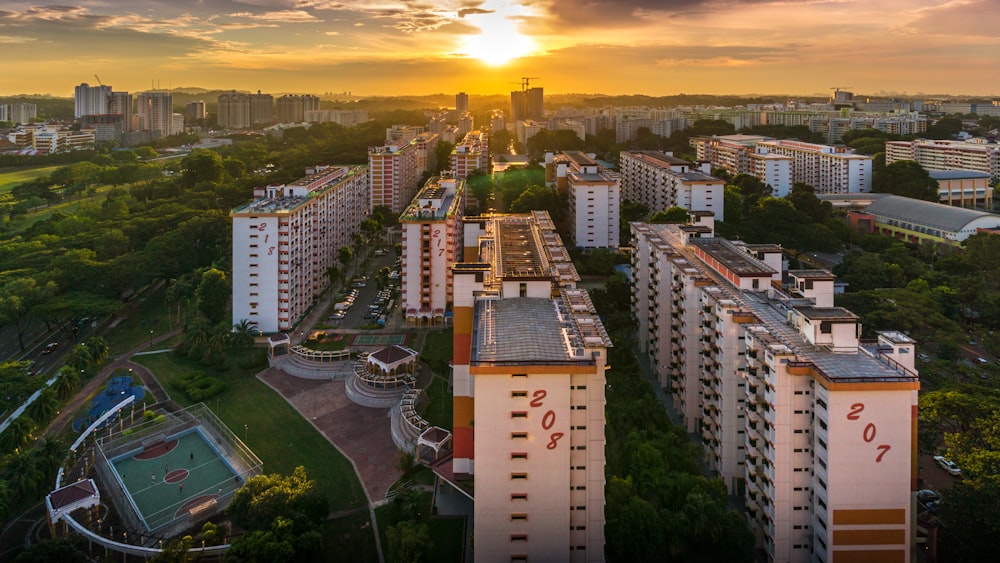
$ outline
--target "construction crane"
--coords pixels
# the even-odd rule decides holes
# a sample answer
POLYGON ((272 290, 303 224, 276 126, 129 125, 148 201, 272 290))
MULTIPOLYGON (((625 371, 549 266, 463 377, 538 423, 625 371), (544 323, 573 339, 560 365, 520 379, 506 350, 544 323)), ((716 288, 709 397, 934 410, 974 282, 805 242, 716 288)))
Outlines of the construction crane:
POLYGON ((537 80, 541 78, 539 77, 523 77, 522 76, 521 81, 522 90, 526 90, 528 88, 530 84, 530 80, 537 80))
POLYGON ((104 87, 103 82, 102 84, 101 80, 97 74, 94 74, 95 78, 97 81, 99 85, 99 86, 104 87))

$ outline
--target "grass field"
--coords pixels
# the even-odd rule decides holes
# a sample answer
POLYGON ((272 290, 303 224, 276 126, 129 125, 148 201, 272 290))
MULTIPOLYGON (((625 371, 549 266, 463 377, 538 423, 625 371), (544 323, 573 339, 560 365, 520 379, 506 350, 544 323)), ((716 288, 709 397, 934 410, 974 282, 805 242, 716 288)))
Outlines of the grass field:
MULTIPOLYGON (((262 361, 250 368, 238 367, 246 361, 232 357, 230 364, 234 366, 226 371, 215 372, 201 364, 171 353, 140 356, 133 359, 149 368, 166 388, 172 399, 185 407, 193 403, 182 394, 170 386, 171 381, 183 374, 198 371, 220 378, 228 384, 226 390, 206 403, 234 433, 246 442, 263 463, 263 472, 289 475, 298 464, 304 466, 310 478, 316 481, 318 489, 329 499, 331 511, 335 511, 362 506, 366 503, 364 492, 349 460, 342 455, 280 396, 253 376, 266 365, 262 361)), ((263 360, 263 350, 254 350, 259 355, 263 360)))
MULTIPOLYGON (((429 552, 424 554, 424 560, 440 563, 459 563, 462 559, 462 550, 464 523, 462 519, 457 517, 431 517, 432 492, 421 492, 416 521, 429 525, 431 540, 434 546, 429 552)), ((400 521, 405 519, 400 513, 399 507, 391 503, 376 509, 376 517, 379 523, 379 530, 383 549, 389 561, 388 553, 389 547, 386 537, 386 530, 400 521)))
POLYGON ((7 193, 14 187, 20 184, 34 180, 43 176, 49 175, 55 170, 63 166, 61 165, 48 166, 37 168, 28 168, 6 172, 0 172, 0 193, 7 193))

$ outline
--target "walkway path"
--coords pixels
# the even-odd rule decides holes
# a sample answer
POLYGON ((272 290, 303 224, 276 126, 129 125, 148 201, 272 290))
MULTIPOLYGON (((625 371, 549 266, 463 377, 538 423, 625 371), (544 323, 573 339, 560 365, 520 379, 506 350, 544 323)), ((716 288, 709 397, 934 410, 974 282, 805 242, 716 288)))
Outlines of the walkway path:
POLYGON ((44 432, 44 436, 54 436, 60 434, 72 420, 72 418, 106 383, 109 375, 116 369, 131 369, 141 380, 147 391, 152 398, 148 403, 166 401, 169 397, 165 390, 151 373, 144 367, 129 360, 131 356, 149 347, 153 344, 164 341, 179 334, 182 330, 178 328, 153 339, 151 343, 145 341, 131 350, 117 357, 97 374, 91 378, 68 404, 64 406, 60 412, 50 423, 44 432))

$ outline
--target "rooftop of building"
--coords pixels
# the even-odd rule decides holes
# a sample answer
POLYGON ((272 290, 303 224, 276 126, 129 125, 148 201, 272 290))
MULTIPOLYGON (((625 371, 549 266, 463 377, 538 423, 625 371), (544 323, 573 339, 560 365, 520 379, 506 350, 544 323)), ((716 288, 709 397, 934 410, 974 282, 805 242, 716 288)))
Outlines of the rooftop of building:
POLYGON ((743 276, 765 276, 769 277, 775 273, 774 269, 763 262, 737 248, 734 244, 725 239, 714 237, 712 238, 696 238, 691 240, 691 244, 701 249, 731 272, 743 276))
POLYGON ((586 348, 611 346, 611 342, 585 291, 584 290, 562 291, 555 299, 523 297, 504 299, 478 299, 475 311, 472 363, 505 364, 534 364, 593 363, 593 358, 586 348))
POLYGON ((923 226, 936 228, 948 232, 958 232, 966 228, 968 224, 977 219, 993 217, 1000 220, 1000 216, 991 213, 947 205, 895 195, 885 195, 873 201, 865 209, 866 213, 923 226))
POLYGON ((360 174, 366 174, 368 168, 364 166, 338 166, 326 169, 322 172, 301 178, 287 185, 289 187, 302 187, 318 180, 325 175, 330 175, 329 181, 318 186, 301 196, 289 196, 267 197, 260 198, 233 209, 231 214, 276 213, 288 213, 303 205, 310 200, 343 183, 348 179, 360 174))
POLYGON ((856 322, 860 319, 856 314, 842 307, 825 307, 803 306, 797 306, 793 309, 809 320, 834 321, 845 321, 856 322))
POLYGON ((449 175, 443 175, 429 179, 399 216, 400 221, 421 221, 431 219, 444 219, 457 213, 465 187, 465 179, 455 178, 449 175), (430 202, 438 203, 437 207, 430 202))
POLYGON ((801 279, 826 280, 833 280, 837 278, 831 271, 820 269, 804 269, 802 270, 787 270, 785 274, 801 279))
POLYGON ((690 162, 662 152, 646 150, 640 151, 626 151, 622 153, 653 163, 668 167, 682 165, 690 165, 690 162))
POLYGON ((991 178, 990 174, 971 170, 932 170, 934 171, 927 171, 931 178, 935 180, 979 179, 987 179, 991 178))

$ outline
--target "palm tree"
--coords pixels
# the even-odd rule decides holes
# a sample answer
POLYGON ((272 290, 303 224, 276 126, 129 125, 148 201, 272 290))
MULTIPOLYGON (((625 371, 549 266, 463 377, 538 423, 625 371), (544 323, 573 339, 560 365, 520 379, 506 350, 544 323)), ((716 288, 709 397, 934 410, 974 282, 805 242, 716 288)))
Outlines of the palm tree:
POLYGON ((230 339, 230 332, 220 327, 216 327, 210 334, 206 343, 206 355, 220 355, 227 349, 230 339))
POLYGON ((85 343, 90 352, 92 364, 95 367, 101 364, 107 357, 109 353, 109 347, 106 341, 101 336, 95 336, 87 339, 85 343))
POLYGON ((232 347, 238 350, 243 350, 252 347, 254 343, 254 339, 260 332, 255 323, 247 319, 243 319, 233 326, 230 343, 232 347))
POLYGON ((207 323, 204 319, 198 318, 188 324, 185 328, 185 332, 186 344, 190 353, 197 354, 201 352, 207 343, 210 336, 209 331, 209 327, 207 323))
POLYGON ((35 421, 28 416, 22 415, 12 421, 5 431, 0 436, 0 445, 4 452, 15 452, 25 445, 31 437, 36 425, 35 421))
POLYGON ((58 409, 59 404, 59 400, 55 391, 51 389, 46 389, 27 407, 26 414, 39 424, 43 424, 49 421, 58 409))
POLYGON ((8 456, 5 460, 8 488, 15 496, 24 497, 31 495, 42 481, 43 477, 33 457, 26 452, 17 452, 8 456))
POLYGON ((90 368, 92 364, 91 351, 85 344, 81 343, 76 345, 66 356, 64 359, 67 365, 71 367, 78 372, 82 372, 90 368))
POLYGON ((63 463, 68 454, 66 443, 61 440, 47 437, 40 440, 40 446, 32 451, 35 456, 36 463, 44 475, 46 479, 54 479, 56 473, 63 463))
POLYGON ((59 376, 53 384, 52 388, 59 398, 64 400, 69 398, 79 389, 81 382, 81 371, 79 371, 73 366, 66 365, 60 369, 59 376))

